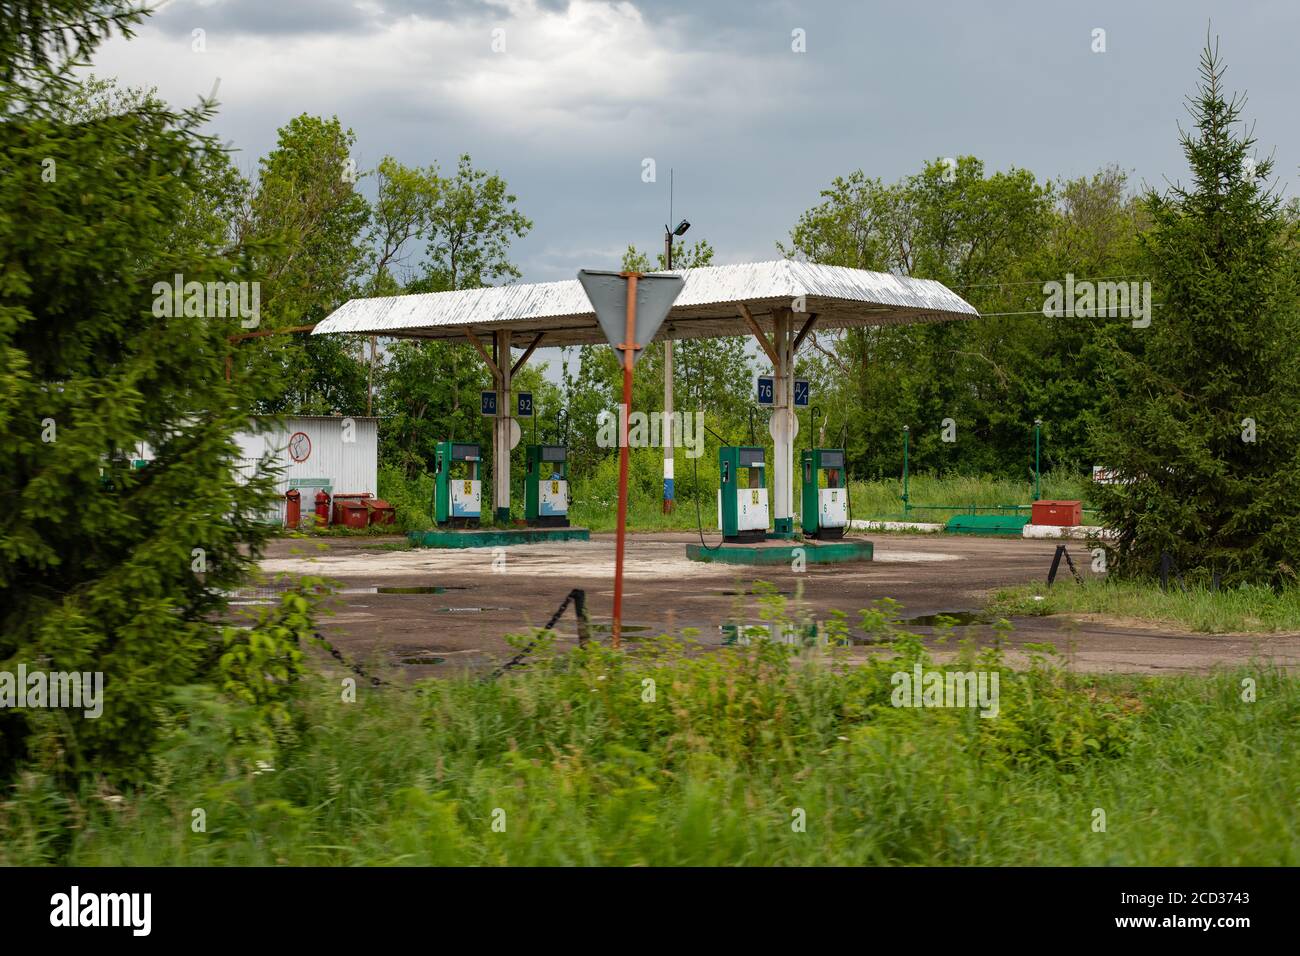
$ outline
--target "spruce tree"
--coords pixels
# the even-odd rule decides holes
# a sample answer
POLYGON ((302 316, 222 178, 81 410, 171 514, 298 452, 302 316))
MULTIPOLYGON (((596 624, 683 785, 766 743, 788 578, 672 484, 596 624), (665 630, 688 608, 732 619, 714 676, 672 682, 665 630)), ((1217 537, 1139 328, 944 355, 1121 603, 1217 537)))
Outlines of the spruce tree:
POLYGON ((159 308, 159 282, 238 283, 257 279, 227 246, 226 222, 213 207, 210 175, 226 158, 201 131, 211 107, 177 112, 146 96, 120 110, 85 115, 81 87, 67 67, 113 30, 129 30, 134 4, 106 2, 34 3, 23 5, 26 15, 0 17, 0 162, 0 495, 0 671, 102 672, 103 715, 89 719, 81 709, 0 708, 0 780, 25 758, 52 770, 138 777, 146 772, 148 751, 175 687, 209 676, 221 648, 214 617, 225 607, 224 592, 242 581, 269 530, 258 520, 268 503, 268 480, 240 481, 234 433, 247 427, 256 375, 225 377, 230 338, 244 318, 159 308), (151 464, 132 468, 143 442, 154 450, 151 464), (8 29, 16 22, 49 28, 17 36, 8 29))
POLYGON ((1297 320, 1296 235, 1277 194, 1268 182, 1272 161, 1255 157, 1255 138, 1241 121, 1244 98, 1223 91, 1224 67, 1215 44, 1208 43, 1201 56, 1199 89, 1187 100, 1193 128, 1179 131, 1192 182, 1144 197, 1153 225, 1139 240, 1155 306, 1149 328, 1115 327, 1114 372, 1106 381, 1102 409, 1091 431, 1097 462, 1117 469, 1122 482, 1097 489, 1104 526, 1117 531, 1112 569, 1126 576, 1154 576, 1166 552, 1179 570, 1203 582, 1280 584, 1293 579, 1300 552, 1300 519, 1292 505, 1300 486, 1300 324, 1297 320))

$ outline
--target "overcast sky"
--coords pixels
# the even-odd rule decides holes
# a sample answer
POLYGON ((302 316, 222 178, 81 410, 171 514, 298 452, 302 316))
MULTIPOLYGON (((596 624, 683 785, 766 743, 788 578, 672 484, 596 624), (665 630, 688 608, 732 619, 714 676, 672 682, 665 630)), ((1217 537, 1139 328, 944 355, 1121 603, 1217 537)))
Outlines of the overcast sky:
POLYGON ((1022 166, 1045 178, 1084 175, 1116 162, 1140 184, 1187 176, 1176 135, 1208 28, 1220 37, 1230 90, 1246 91, 1262 153, 1275 155, 1277 176, 1290 197, 1300 161, 1295 44, 1300 31, 1300 4, 1292 0, 1226 3, 1167 0, 1152 2, 774 2, 770 0, 429 0, 171 0, 129 41, 113 40, 98 51, 93 72, 156 88, 175 105, 191 104, 220 78, 217 134, 240 149, 236 162, 247 171, 274 145, 276 129, 299 112, 338 117, 357 134, 357 166, 371 169, 383 156, 451 171, 460 152, 505 177, 535 227, 512 251, 525 282, 574 277, 577 268, 615 268, 628 243, 657 250, 669 212, 669 169, 676 169, 674 215, 693 222, 687 240, 708 238, 720 264, 778 258, 775 246, 833 177, 859 168, 888 182, 918 170, 927 159, 973 153, 992 171, 1022 166), (655 161, 656 182, 643 182, 646 159, 655 161), (1105 52, 1093 52, 1097 29, 1104 30, 1105 52), (194 30, 203 30, 203 52, 195 52, 194 30), (807 52, 795 52, 799 30, 807 52))

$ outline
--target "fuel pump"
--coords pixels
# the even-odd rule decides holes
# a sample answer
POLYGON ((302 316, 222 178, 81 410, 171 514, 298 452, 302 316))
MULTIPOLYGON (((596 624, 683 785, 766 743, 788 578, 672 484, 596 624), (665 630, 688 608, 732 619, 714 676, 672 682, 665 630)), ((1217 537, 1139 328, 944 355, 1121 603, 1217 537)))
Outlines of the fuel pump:
POLYGON ((769 509, 763 448, 751 446, 724 446, 719 449, 719 523, 725 542, 734 543, 761 541, 766 538, 769 525, 769 509))
POLYGON ((848 524, 847 492, 845 470, 845 451, 841 448, 812 448, 801 451, 802 494, 801 499, 801 525, 805 536, 821 539, 837 539, 842 537, 848 524))
POLYGON ((437 524, 465 527, 478 526, 481 513, 480 450, 478 444, 443 441, 436 446, 435 499, 435 519, 437 524))
POLYGON ((562 445, 534 445, 526 446, 525 509, 525 517, 528 525, 565 527, 569 526, 568 516, 567 448, 562 445))

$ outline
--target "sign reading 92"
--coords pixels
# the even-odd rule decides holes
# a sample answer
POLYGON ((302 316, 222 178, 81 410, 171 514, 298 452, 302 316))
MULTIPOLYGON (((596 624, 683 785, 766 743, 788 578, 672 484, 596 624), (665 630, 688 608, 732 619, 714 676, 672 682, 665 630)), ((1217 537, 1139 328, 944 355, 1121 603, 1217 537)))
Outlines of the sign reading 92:
POLYGON ((774 405, 774 378, 770 376, 759 376, 757 379, 757 402, 761 405, 774 405))

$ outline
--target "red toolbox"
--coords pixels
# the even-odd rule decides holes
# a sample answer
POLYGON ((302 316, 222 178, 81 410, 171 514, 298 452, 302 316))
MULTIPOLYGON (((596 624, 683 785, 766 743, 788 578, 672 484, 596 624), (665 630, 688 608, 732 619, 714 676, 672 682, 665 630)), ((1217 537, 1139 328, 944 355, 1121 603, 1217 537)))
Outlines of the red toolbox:
POLYGON ((387 502, 381 499, 367 499, 366 503, 369 511, 369 524, 374 525, 395 525, 395 508, 387 502))
POLYGON ((1036 525, 1077 526, 1082 525, 1082 502, 1077 500, 1041 500, 1033 503, 1031 507, 1031 523, 1036 525))
POLYGON ((351 529, 364 530, 368 524, 368 510, 364 501, 358 500, 346 500, 336 504, 336 517, 335 524, 351 529))
POLYGON ((330 524, 343 524, 343 506, 350 502, 361 506, 361 509, 365 510, 365 499, 370 497, 370 492, 349 492, 345 494, 334 494, 334 508, 330 512, 330 524))
POLYGON ((370 493, 335 494, 333 501, 333 507, 332 524, 352 529, 365 529, 369 522, 369 513, 366 500, 371 498, 370 493))

